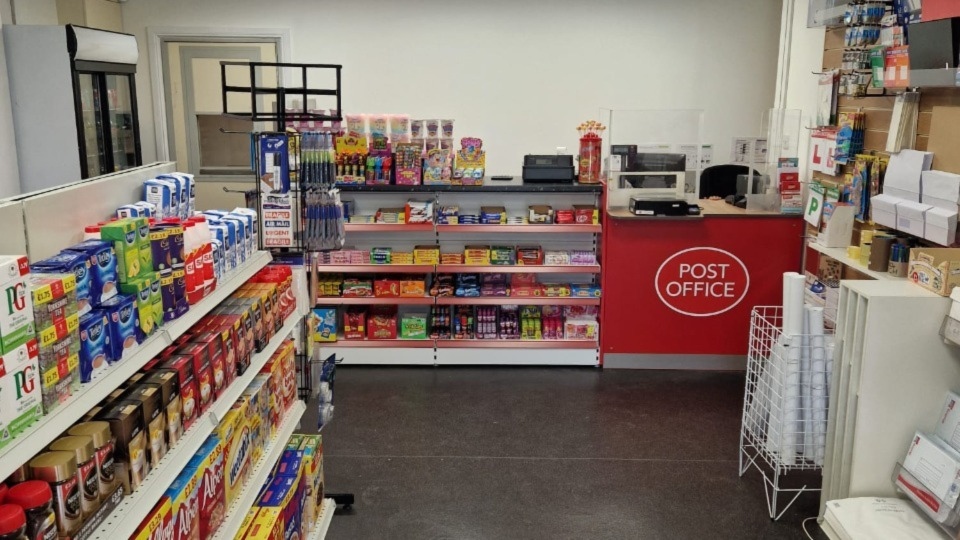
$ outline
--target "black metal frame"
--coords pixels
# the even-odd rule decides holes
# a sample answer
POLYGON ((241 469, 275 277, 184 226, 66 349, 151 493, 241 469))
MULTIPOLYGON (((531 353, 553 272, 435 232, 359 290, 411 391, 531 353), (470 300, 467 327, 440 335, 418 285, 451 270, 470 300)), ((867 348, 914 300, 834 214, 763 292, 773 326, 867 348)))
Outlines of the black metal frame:
POLYGON ((293 63, 221 61, 221 85, 223 109, 223 115, 247 118, 255 122, 276 122, 276 129, 280 131, 284 130, 288 121, 301 120, 328 121, 342 121, 341 80, 342 65, 334 64, 315 64, 293 63), (257 86, 258 70, 263 68, 276 68, 278 79, 282 76, 282 69, 300 69, 302 87, 285 88, 278 80, 276 86, 272 87, 257 86), (336 96, 336 108, 333 114, 319 114, 307 112, 307 96, 336 96), (308 75, 313 70, 335 70, 336 87, 332 89, 309 88, 308 75), (235 86, 226 84, 227 67, 248 67, 250 86, 235 86), (250 112, 229 111, 227 95, 232 93, 238 93, 250 96, 250 112), (266 95, 275 96, 278 110, 274 112, 260 111, 257 105, 257 97, 266 95), (286 111, 286 96, 301 97, 301 108, 291 112, 286 111))

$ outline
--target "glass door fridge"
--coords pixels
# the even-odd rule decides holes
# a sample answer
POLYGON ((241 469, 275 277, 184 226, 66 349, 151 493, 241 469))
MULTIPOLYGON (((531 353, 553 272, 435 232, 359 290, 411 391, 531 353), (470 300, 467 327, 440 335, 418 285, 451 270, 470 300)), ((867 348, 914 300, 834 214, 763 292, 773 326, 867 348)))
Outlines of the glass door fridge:
POLYGON ((74 72, 74 83, 82 176, 86 178, 128 169, 142 164, 136 103, 133 66, 105 63, 76 61, 74 72))

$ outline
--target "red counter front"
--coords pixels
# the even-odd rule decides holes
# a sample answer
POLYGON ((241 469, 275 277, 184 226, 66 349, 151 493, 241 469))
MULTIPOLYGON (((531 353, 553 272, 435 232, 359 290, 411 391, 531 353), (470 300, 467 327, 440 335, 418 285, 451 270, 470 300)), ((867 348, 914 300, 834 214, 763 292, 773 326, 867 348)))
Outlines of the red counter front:
POLYGON ((685 368, 718 369, 742 367, 747 350, 750 310, 757 305, 777 305, 781 302, 782 273, 800 269, 803 221, 800 217, 737 213, 711 214, 707 207, 703 218, 637 219, 605 217, 603 245, 603 303, 601 341, 602 360, 607 367, 685 368))

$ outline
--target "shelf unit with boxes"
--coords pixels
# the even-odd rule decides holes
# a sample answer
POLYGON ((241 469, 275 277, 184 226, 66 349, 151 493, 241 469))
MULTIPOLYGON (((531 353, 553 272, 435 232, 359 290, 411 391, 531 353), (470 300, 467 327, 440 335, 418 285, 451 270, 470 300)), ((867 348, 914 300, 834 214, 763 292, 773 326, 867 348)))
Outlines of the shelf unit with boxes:
POLYGON ((603 186, 570 184, 565 185, 447 186, 342 186, 342 197, 351 207, 344 253, 314 266, 318 282, 368 278, 372 288, 358 296, 333 282, 333 288, 320 286, 315 305, 335 320, 336 341, 320 343, 325 353, 343 357, 345 364, 436 365, 448 364, 549 365, 598 365, 599 344, 595 320, 585 331, 593 334, 585 338, 562 334, 559 339, 538 339, 532 325, 526 339, 509 339, 497 331, 486 336, 494 339, 469 339, 482 316, 503 325, 526 305, 526 314, 542 324, 543 310, 553 313, 598 313, 600 304, 598 239, 602 227, 591 209, 598 209, 603 186), (367 309, 394 309, 398 326, 409 312, 427 327, 414 339, 404 339, 399 328, 380 339, 345 339, 345 317, 348 310, 367 309), (456 297, 453 290, 430 293, 431 285, 446 283, 445 279, 501 283, 494 296, 474 292, 456 297), (402 207, 409 201, 430 203, 425 223, 396 223, 389 209, 402 207), (431 325, 445 318, 462 317, 471 330, 446 334, 446 327, 431 335, 431 325), (415 283, 408 292, 401 282, 400 291, 374 290, 374 282, 389 283, 391 274, 415 283), (391 247, 391 253, 417 253, 414 261, 401 254, 400 263, 379 264, 377 248, 391 247), (543 261, 543 252, 586 253, 588 260, 543 261), (515 247, 539 247, 541 260, 523 262, 515 247), (483 207, 500 207, 504 215, 494 223, 482 223, 483 207), (509 295, 509 283, 532 282, 537 291, 509 295), (479 260, 466 259, 473 247, 479 248, 479 260), (559 220, 547 214, 563 210, 570 213, 559 220), (420 259, 420 249, 435 251, 427 259, 420 259), (504 260, 496 260, 498 245, 506 251, 504 260), (376 214, 391 222, 377 224, 376 214), (541 285, 561 284, 559 290, 541 285), (578 217, 573 212, 574 205, 581 210, 578 217), (460 212, 452 219, 452 207, 460 212), (482 351, 497 348, 497 354, 482 351))
MULTIPOLYGON (((62 436, 78 422, 101 419, 94 411, 109 406, 110 437, 117 437, 117 461, 130 441, 117 434, 122 417, 143 424, 143 437, 150 445, 144 453, 151 470, 128 489, 118 481, 96 511, 88 513, 85 501, 82 526, 77 520, 77 539, 135 537, 135 531, 159 508, 172 481, 183 472, 197 451, 210 445, 209 437, 240 401, 246 400, 249 389, 265 381, 262 369, 283 370, 283 402, 290 405, 277 415, 278 437, 265 446, 268 457, 276 455, 275 448, 287 445, 283 433, 294 431, 305 405, 297 400, 295 362, 289 337, 299 324, 296 294, 290 272, 265 269, 272 259, 268 252, 250 251, 245 261, 227 272, 180 316, 165 323, 138 345, 134 345, 115 364, 94 375, 91 381, 78 386, 72 395, 0 448, 0 474, 5 480, 62 436), (186 429, 172 430, 155 423, 169 415, 174 401, 162 402, 162 396, 181 396, 197 412, 186 429), (187 400, 187 392, 172 389, 192 387, 180 366, 169 369, 164 383, 154 383, 155 369, 165 370, 174 354, 204 381, 209 381, 206 394, 196 386, 196 397, 187 400), (233 321, 243 321, 243 309, 253 322, 252 304, 263 305, 260 322, 250 327, 249 339, 240 338, 233 321), (273 283, 277 273, 286 275, 285 295, 271 293, 260 283, 245 286, 256 274, 273 283), (144 381, 159 394, 130 394, 132 380, 144 381), (169 450, 155 456, 156 448, 169 445, 169 450), (235 366, 237 375, 228 375, 227 366, 235 366), (145 412, 151 400, 153 416, 145 412), (243 355, 237 344, 243 339, 243 355)), ((142 191, 143 180, 174 171, 172 162, 142 167, 123 173, 0 203, 4 212, 15 210, 23 218, 15 222, 24 226, 7 228, 0 244, 25 249, 36 262, 80 241, 84 223, 95 223, 113 214, 118 206, 136 201, 142 191), (44 226, 51 212, 71 207, 67 225, 44 226)), ((261 462, 255 469, 254 484, 263 470, 273 470, 273 463, 261 462)), ((118 480, 128 469, 117 469, 118 480)), ((176 417, 188 416, 184 407, 176 417)), ((62 279, 75 278, 69 271, 62 279)), ((249 488, 258 493, 260 484, 249 488)), ((248 508, 239 511, 245 516, 248 508)))

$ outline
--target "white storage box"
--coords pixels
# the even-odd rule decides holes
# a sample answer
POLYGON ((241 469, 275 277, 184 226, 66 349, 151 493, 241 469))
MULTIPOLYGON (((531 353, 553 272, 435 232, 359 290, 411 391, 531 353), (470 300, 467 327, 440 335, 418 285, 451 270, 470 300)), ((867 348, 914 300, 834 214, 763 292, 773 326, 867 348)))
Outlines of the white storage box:
POLYGON ((897 205, 905 200, 886 194, 881 194, 870 198, 871 212, 871 219, 877 224, 885 226, 893 229, 897 229, 897 205))
POLYGON ((910 201, 904 201, 897 204, 897 230, 911 234, 920 237, 924 237, 925 229, 925 215, 927 211, 932 209, 932 206, 910 201))
POLYGON ((957 211, 958 203, 960 200, 960 175, 941 171, 930 170, 922 172, 922 187, 921 191, 922 195, 921 202, 937 207, 949 210, 957 211))
POLYGON ((888 188, 894 188, 898 190, 919 194, 921 190, 921 178, 922 172, 930 169, 933 157, 933 153, 913 150, 903 150, 897 154, 891 155, 884 179, 884 191, 888 188))
POLYGON ((883 186, 883 193, 902 200, 919 203, 921 200, 921 195, 919 191, 910 191, 890 186, 883 186))
POLYGON ((932 208, 925 213, 925 217, 924 238, 943 246, 949 246, 955 241, 957 225, 958 214, 956 205, 952 210, 936 207, 932 208))

